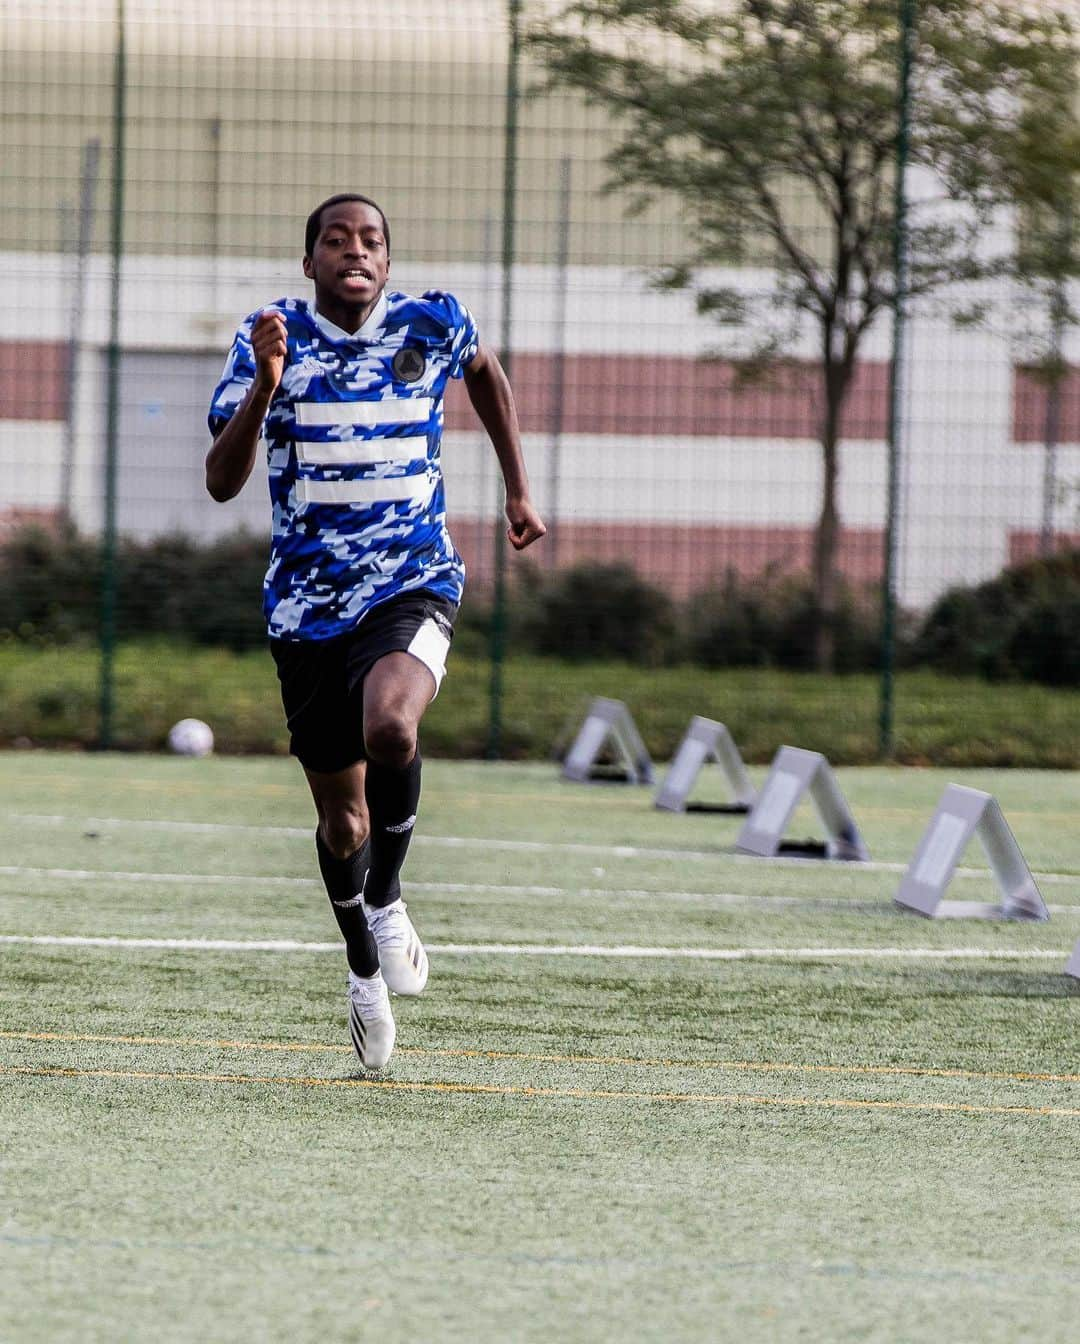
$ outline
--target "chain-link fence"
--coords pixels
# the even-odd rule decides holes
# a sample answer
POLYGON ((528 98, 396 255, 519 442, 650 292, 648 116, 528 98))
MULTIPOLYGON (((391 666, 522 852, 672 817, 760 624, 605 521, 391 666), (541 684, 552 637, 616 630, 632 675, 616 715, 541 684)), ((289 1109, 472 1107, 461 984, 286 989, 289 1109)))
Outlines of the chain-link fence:
MULTIPOLYGON (((378 199, 393 224, 392 287, 457 293, 510 367, 536 501, 550 528, 546 540, 521 558, 500 551, 498 468, 459 385, 448 398, 443 454, 451 531, 470 575, 464 619, 479 635, 461 654, 483 662, 487 627, 505 625, 507 658, 596 659, 595 693, 620 695, 624 665, 676 666, 699 687, 699 713, 738 723, 753 708, 777 743, 800 739, 800 699, 764 674, 727 685, 724 667, 833 671, 811 683, 842 741, 878 742, 884 565, 893 431, 898 738, 930 671, 1034 678, 1075 687, 1080 666, 1076 561, 1030 580, 1015 621, 1007 587, 934 607, 950 589, 994 581, 1011 565, 1080 547, 1080 352, 1066 302, 1069 279, 1021 287, 1005 275, 977 286, 980 321, 957 322, 957 303, 912 294, 903 346, 894 348, 893 305, 883 304, 862 335, 837 430, 835 545, 828 551, 830 647, 820 649, 821 511, 824 480, 821 330, 804 305, 773 304, 775 243, 750 238, 739 264, 712 264, 711 283, 759 313, 750 335, 784 333, 781 361, 746 358, 755 341, 690 289, 655 283, 694 249, 692 212, 670 191, 632 213, 628 191, 604 189, 623 126, 568 84, 544 88, 543 53, 524 39, 555 10, 491 0, 427 0, 381 12, 270 0, 1 1, 0 96, 3 101, 0 236, 0 518, 9 578, 0 621, 13 640, 72 649, 103 637, 107 679, 113 645, 153 638, 244 647, 259 642, 258 572, 270 523, 264 468, 233 503, 214 505, 203 488, 207 403, 239 319, 270 300, 309 291, 300 271, 304 218, 317 201, 343 189, 378 199), (899 353, 898 415, 890 421, 890 372, 899 353), (985 647, 997 619, 1009 647, 985 647)), ((808 255, 830 256, 834 225, 809 182, 788 176, 780 200, 808 255)), ((932 216, 939 183, 916 170, 909 180, 913 206, 932 216)), ((65 735, 91 741, 112 728, 90 721, 65 735)), ((548 660, 535 669, 537 692, 561 674, 548 660)), ((894 169, 885 163, 872 190, 894 191, 894 169)), ((900 2, 892 42, 900 72, 900 2)))

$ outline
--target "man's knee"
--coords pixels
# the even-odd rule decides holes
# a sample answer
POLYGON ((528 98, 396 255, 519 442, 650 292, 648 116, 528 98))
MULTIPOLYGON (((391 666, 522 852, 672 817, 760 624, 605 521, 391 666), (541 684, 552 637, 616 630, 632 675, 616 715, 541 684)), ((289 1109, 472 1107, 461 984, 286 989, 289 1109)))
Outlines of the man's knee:
POLYGON ((366 810, 350 806, 341 805, 323 808, 320 820, 320 826, 324 843, 335 858, 343 860, 348 858, 358 850, 367 838, 369 830, 369 822, 366 810))
POLYGON ((417 725, 406 713, 388 709, 377 712, 365 726, 365 744, 368 757, 377 763, 395 768, 403 768, 409 764, 415 755, 417 747, 417 725))

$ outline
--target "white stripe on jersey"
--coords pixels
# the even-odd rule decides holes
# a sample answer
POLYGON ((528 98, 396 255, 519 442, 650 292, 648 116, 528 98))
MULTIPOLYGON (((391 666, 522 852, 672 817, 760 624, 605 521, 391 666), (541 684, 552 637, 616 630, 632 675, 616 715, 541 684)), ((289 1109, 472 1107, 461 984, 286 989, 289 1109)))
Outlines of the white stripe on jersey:
POLYGON ((309 442, 297 441, 295 445, 298 463, 305 465, 338 466, 352 464, 370 464, 382 462, 407 462, 427 457, 427 434, 424 430, 404 436, 382 437, 373 439, 326 442, 309 442))
POLYGON ((407 502, 423 507, 429 502, 434 491, 435 479, 425 472, 409 475, 386 478, 367 477, 348 481, 321 481, 301 479, 296 482, 297 502, 307 504, 331 504, 363 506, 386 502, 407 502))
POLYGON ((414 424, 425 423, 430 419, 433 408, 433 399, 429 397, 415 397, 341 402, 296 402, 294 407, 296 423, 305 427, 353 426, 367 428, 398 424, 414 424))

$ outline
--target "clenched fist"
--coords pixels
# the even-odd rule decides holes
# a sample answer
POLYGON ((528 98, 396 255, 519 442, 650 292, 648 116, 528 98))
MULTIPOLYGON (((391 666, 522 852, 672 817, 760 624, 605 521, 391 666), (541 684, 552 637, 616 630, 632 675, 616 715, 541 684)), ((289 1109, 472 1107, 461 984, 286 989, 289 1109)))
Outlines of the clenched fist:
POLYGON ((508 519, 507 537, 515 550, 522 550, 546 534, 546 527, 530 500, 519 498, 507 498, 505 513, 508 519))
POLYGON ((287 353, 286 327, 284 318, 280 312, 264 311, 259 315, 252 328, 251 343, 256 362, 256 382, 262 393, 273 393, 281 382, 287 353))

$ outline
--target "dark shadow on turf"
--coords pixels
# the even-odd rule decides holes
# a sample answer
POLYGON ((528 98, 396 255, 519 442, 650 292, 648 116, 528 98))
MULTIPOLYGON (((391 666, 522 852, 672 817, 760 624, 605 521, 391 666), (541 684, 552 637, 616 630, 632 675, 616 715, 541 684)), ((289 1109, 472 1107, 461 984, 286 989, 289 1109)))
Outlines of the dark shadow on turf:
POLYGON ((1026 972, 982 967, 977 970, 962 968, 935 973, 931 984, 924 991, 929 997, 962 999, 974 996, 989 998, 1066 999, 1077 994, 1080 984, 1060 972, 1042 971, 1026 972))

